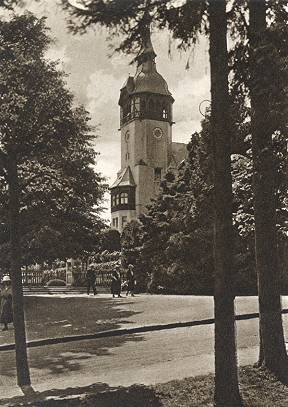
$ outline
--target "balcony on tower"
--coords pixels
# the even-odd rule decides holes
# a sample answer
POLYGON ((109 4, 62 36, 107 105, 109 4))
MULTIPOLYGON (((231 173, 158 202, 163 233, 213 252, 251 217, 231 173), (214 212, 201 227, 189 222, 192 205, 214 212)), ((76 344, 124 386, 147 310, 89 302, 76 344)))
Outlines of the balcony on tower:
POLYGON ((121 171, 118 176, 116 180, 110 188, 111 194, 111 213, 125 210, 135 210, 135 191, 136 185, 133 176, 132 172, 129 166, 121 171))

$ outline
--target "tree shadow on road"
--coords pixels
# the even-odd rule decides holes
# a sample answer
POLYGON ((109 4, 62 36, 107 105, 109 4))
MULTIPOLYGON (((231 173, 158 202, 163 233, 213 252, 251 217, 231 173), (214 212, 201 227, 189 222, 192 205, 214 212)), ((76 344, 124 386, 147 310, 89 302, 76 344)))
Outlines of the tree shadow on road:
POLYGON ((130 310, 124 308, 131 303, 125 299, 117 299, 98 297, 36 297, 25 297, 25 316, 28 340, 43 338, 51 338, 72 335, 93 333, 106 330, 116 329, 131 324, 130 318, 134 315, 140 314, 142 312, 130 310))
POLYGON ((152 387, 141 385, 134 385, 130 387, 111 387, 105 383, 96 383, 90 386, 69 388, 61 390, 52 390, 41 392, 36 392, 27 396, 17 397, 8 400, 2 399, 0 405, 5 405, 6 402, 9 402, 9 406, 13 406, 54 407, 66 407, 64 406, 74 407, 79 406, 92 407, 164 407, 152 387))
MULTIPOLYGON (((39 371, 39 375, 46 375, 57 379, 59 375, 59 380, 67 374, 83 370, 83 375, 87 369, 87 362, 92 361, 101 356, 113 356, 112 349, 123 345, 128 342, 138 342, 144 340, 144 336, 137 334, 131 334, 108 338, 86 340, 68 343, 41 346, 28 349, 28 358, 31 371, 34 370, 35 377, 35 370, 39 371)), ((14 351, 3 352, 1 356, 1 366, 0 373, 2 377, 16 377, 16 368, 14 362, 14 351)))

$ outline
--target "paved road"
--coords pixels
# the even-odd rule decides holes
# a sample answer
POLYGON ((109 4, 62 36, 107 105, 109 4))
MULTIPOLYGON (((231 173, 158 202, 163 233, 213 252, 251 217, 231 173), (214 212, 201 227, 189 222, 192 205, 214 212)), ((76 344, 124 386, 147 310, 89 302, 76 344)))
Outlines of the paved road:
MULTIPOLYGON (((127 386, 134 383, 151 384, 207 373, 213 371, 213 325, 209 325, 140 334, 135 334, 118 337, 47 346, 29 350, 29 356, 33 386, 35 390, 42 392, 48 391, 48 394, 54 394, 53 389, 69 389, 68 394, 80 394, 96 388, 102 390, 114 388, 118 386, 127 386)), ((240 364, 252 363, 257 360, 258 346, 258 319, 237 322, 238 335, 237 339, 239 360, 240 364)), ((21 394, 15 383, 14 352, 3 352, 1 356, 0 379, 0 393, 2 397, 9 398, 21 394)), ((255 298, 241 298, 238 302, 237 307, 250 312, 255 311, 255 298)), ((197 306, 200 312, 207 304, 207 298, 202 298, 197 297, 197 306)), ((284 315, 284 321, 286 333, 288 339, 288 315, 284 315)), ((164 304, 168 297, 158 297, 157 301, 162 301, 163 313, 165 309, 164 304)), ((181 319, 179 313, 174 309, 176 321, 181 319)), ((175 305, 184 303, 175 299, 175 305)), ((190 297, 187 302, 191 301, 190 297)))

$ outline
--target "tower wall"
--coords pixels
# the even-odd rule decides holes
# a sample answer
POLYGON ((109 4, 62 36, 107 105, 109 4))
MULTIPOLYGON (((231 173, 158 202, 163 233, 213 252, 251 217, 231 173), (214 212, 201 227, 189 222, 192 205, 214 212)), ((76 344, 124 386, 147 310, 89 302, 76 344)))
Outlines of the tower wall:
POLYGON ((146 204, 147 206, 155 195, 154 178, 154 168, 149 166, 143 165, 138 165, 134 167, 134 173, 135 181, 137 185, 136 190, 136 215, 138 216, 142 213, 146 211, 146 204))
POLYGON ((111 218, 112 227, 116 229, 121 233, 127 223, 134 219, 139 215, 137 215, 136 210, 120 210, 112 213, 111 218), (117 219, 117 223, 116 221, 117 219))
POLYGON ((134 77, 129 76, 127 80, 121 89, 119 101, 120 111, 121 141, 121 169, 116 180, 111 187, 112 225, 120 231, 123 229, 122 218, 128 221, 137 217, 142 213, 146 211, 146 207, 159 192, 160 183, 167 171, 173 157, 172 146, 172 126, 173 122, 172 107, 174 100, 163 77, 157 71, 155 60, 156 55, 153 48, 149 34, 143 43, 144 47, 142 51, 137 57, 137 69, 134 77), (127 198, 126 189, 129 185, 131 194, 127 198), (118 200, 122 196, 123 204, 118 200))
POLYGON ((141 120, 137 119, 128 123, 121 128, 121 169, 130 166, 133 172, 133 167, 141 162, 141 159, 146 164, 155 168, 161 167, 166 172, 172 152, 172 125, 168 122, 146 119, 141 120), (161 129, 162 135, 159 139, 155 135, 155 129, 161 129))

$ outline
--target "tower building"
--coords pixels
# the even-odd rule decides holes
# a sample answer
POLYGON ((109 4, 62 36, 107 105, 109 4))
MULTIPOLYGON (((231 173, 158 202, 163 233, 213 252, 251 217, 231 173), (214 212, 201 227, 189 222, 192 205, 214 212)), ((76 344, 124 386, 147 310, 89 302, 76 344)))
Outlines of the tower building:
POLYGON ((121 152, 121 167, 116 180, 110 188, 111 196, 111 216, 112 226, 122 232, 126 223, 136 218, 145 211, 148 204, 158 193, 161 180, 169 168, 176 169, 181 161, 186 157, 186 145, 182 143, 172 143, 172 127, 173 123, 172 108, 174 100, 163 77, 157 72, 155 60, 156 55, 149 35, 146 39, 142 50, 136 59, 137 69, 134 77, 130 76, 121 89, 119 102, 120 108, 121 152))

